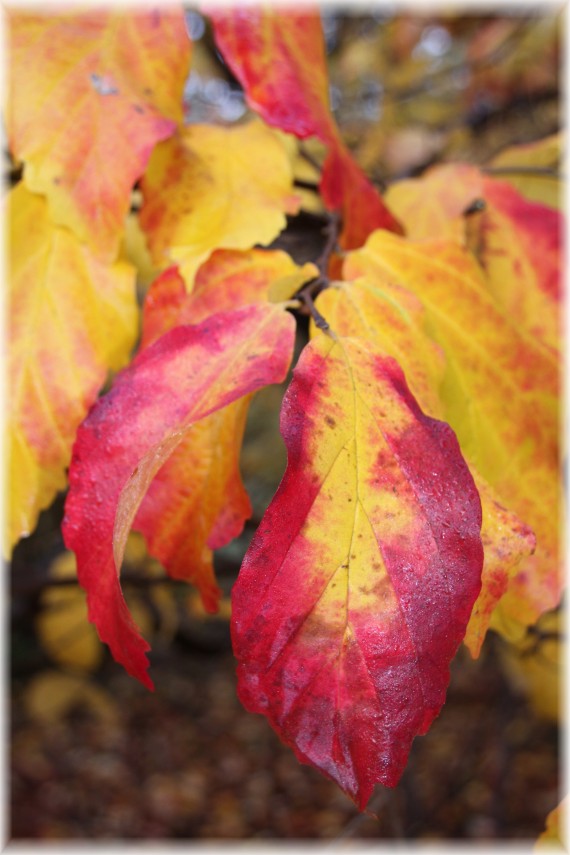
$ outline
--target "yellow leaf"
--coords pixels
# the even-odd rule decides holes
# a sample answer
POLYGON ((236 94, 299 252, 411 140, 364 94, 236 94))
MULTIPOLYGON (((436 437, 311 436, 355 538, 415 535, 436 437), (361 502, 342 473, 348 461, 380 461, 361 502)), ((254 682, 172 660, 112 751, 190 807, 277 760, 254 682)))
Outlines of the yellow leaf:
POLYGON ((562 203, 562 191, 560 174, 564 134, 560 132, 543 139, 530 143, 508 147, 495 156, 489 164, 493 175, 506 178, 518 191, 528 199, 553 208, 560 208, 562 203))
MULTIPOLYGON (((36 627, 42 646, 54 661, 61 666, 67 666, 84 671, 93 671, 102 663, 103 650, 94 627, 88 622, 85 595, 78 584, 47 586, 42 595, 42 609, 36 619, 36 627)), ((76 566, 74 553, 65 552, 53 561, 49 569, 49 578, 56 580, 76 578, 76 566)))
POLYGON ((560 611, 546 612, 536 624, 528 630, 524 637, 517 641, 501 648, 501 660, 510 679, 517 688, 525 694, 538 716, 558 724, 561 717, 561 691, 563 654, 561 642, 564 629, 560 611))
POLYGON ((292 169, 286 149, 278 135, 258 120, 231 128, 201 125, 192 125, 155 149, 142 183, 144 202, 140 216, 141 225, 146 234, 154 262, 161 267, 176 261, 189 289, 192 290, 196 271, 215 249, 248 249, 257 244, 268 245, 286 225, 285 214, 297 212, 300 199, 292 192, 292 169))
POLYGON ((9 389, 7 429, 9 512, 7 540, 9 546, 34 529, 39 513, 66 484, 65 469, 69 462, 76 430, 93 402, 110 369, 117 369, 126 361, 136 335, 136 310, 133 268, 122 261, 109 266, 101 263, 66 229, 53 226, 44 197, 32 194, 21 184, 9 193, 7 209, 9 230, 8 245, 9 277, 8 336, 9 351, 8 374, 9 389))
POLYGON ((122 249, 123 256, 136 268, 137 276, 137 283, 145 294, 154 279, 159 275, 159 271, 152 261, 147 244, 146 238, 140 226, 137 214, 130 212, 125 222, 125 231, 122 249))
POLYGON ((405 227, 407 237, 411 240, 422 240, 436 238, 448 238, 464 246, 466 237, 466 223, 464 213, 475 200, 482 198, 483 193, 481 175, 478 169, 466 164, 443 164, 428 171, 420 178, 403 180, 390 185, 384 197, 388 206, 405 227))
POLYGON ((48 725, 61 719, 75 707, 80 705, 87 708, 107 727, 115 725, 119 719, 115 703, 111 695, 84 676, 65 674, 52 670, 43 672, 31 680, 24 694, 24 703, 29 716, 48 725))
POLYGON ((546 820, 546 827, 544 832, 538 838, 535 845, 535 852, 543 852, 547 850, 551 852, 568 852, 567 839, 567 817, 568 797, 565 797, 556 808, 549 813, 546 820))
MULTIPOLYGON (((316 306, 336 333, 345 336, 352 336, 369 339, 396 359, 404 371, 412 393, 421 403, 422 409, 433 417, 442 418, 443 411, 438 391, 446 368, 441 347, 425 335, 425 311, 421 302, 409 289, 387 279, 379 283, 366 275, 350 282, 335 282, 332 287, 321 292, 316 301, 316 306)), ((312 323, 311 334, 315 334, 315 327, 312 323)))

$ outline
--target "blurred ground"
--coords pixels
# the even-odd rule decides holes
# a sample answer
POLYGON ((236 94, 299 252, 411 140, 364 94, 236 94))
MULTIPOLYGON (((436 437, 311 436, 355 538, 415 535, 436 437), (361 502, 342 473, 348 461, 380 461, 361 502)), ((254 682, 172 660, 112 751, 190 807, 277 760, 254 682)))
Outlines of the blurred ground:
MULTIPOLYGON (((505 657, 503 643, 491 633, 477 662, 462 649, 455 660, 447 703, 427 736, 416 740, 405 776, 395 791, 378 788, 369 807, 378 817, 361 815, 332 782, 297 762, 262 718, 245 712, 236 697, 234 665, 229 637, 227 597, 248 541, 284 470, 285 457, 277 426, 282 389, 271 388, 254 401, 242 461, 244 478, 254 504, 254 517, 243 536, 217 555, 217 568, 226 596, 220 618, 206 618, 193 595, 180 585, 157 585, 158 569, 133 541, 125 567, 126 589, 152 643, 153 695, 129 678, 98 648, 71 585, 44 589, 63 546, 59 532, 63 500, 43 515, 38 531, 16 549, 12 570, 11 833, 15 840, 324 839, 342 844, 345 839, 534 840, 544 828, 545 816, 559 801, 559 745, 552 685, 557 669, 551 636, 535 637, 523 658, 538 665, 531 695, 524 678, 505 657), (46 616, 56 616, 57 634, 46 616)), ((520 11, 509 18, 396 15, 379 7, 371 16, 344 16, 330 9, 324 18, 331 63, 332 97, 342 129, 362 165, 379 183, 418 172, 439 159, 462 159, 483 164, 507 145, 538 139, 559 130, 560 13, 548 6, 541 15, 520 11)), ((228 71, 217 62, 202 18, 194 13, 187 20, 201 35, 187 92, 190 121, 233 121, 245 114, 243 99, 228 71)), ((308 217, 279 240, 299 261, 317 256, 321 241, 320 226, 308 217)), ((63 568, 64 581, 72 577, 68 563, 63 568)))
POLYGON ((299 764, 262 717, 245 712, 237 699, 234 663, 226 621, 210 621, 207 629, 195 617, 173 644, 153 644, 152 671, 157 690, 151 695, 110 661, 86 682, 48 670, 22 675, 25 656, 29 663, 34 645, 19 650, 20 674, 14 678, 12 713, 12 837, 19 839, 51 840, 64 839, 325 839, 330 841, 350 839, 473 840, 478 841, 535 839, 544 827, 544 817, 558 802, 559 767, 557 726, 540 719, 521 693, 513 689, 501 668, 498 637, 489 638, 480 660, 474 662, 463 649, 455 661, 447 703, 427 736, 416 739, 404 777, 396 790, 377 788, 369 807, 377 817, 361 815, 338 787, 311 768, 299 764), (63 709, 52 709, 54 692, 64 696, 63 709))

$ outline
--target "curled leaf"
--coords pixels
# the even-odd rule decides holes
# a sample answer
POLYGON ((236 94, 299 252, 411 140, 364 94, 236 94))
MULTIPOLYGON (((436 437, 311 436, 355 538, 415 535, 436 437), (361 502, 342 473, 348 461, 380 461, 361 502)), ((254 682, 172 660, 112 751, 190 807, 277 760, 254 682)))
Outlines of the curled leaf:
POLYGON ((258 388, 284 379, 293 350, 294 320, 281 306, 259 304, 228 312, 220 312, 197 325, 175 327, 146 349, 117 377, 111 391, 98 401, 78 431, 69 476, 70 485, 63 528, 65 544, 76 552, 78 577, 87 594, 89 618, 96 625, 100 638, 109 645, 114 657, 134 676, 151 688, 145 651, 149 648, 136 629, 123 599, 115 557, 121 558, 130 525, 142 500, 146 488, 168 455, 196 422, 258 388))

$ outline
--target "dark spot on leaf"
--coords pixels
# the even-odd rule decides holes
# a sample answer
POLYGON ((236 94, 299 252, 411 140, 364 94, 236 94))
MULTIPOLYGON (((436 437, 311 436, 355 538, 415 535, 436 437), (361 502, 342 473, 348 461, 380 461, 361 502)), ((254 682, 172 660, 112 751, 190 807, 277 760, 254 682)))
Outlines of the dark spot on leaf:
POLYGON ((326 415, 325 418, 325 422, 332 428, 336 426, 336 421, 330 415, 326 415))

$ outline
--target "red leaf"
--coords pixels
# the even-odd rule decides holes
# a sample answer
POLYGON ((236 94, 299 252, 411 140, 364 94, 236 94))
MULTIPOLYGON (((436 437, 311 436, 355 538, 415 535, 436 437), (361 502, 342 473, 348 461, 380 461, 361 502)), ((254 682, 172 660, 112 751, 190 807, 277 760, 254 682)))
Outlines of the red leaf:
POLYGON ((329 209, 342 211, 343 223, 340 244, 345 249, 360 247, 375 228, 383 228, 402 234, 402 228, 383 202, 381 197, 357 164, 343 142, 329 108, 328 95, 328 76, 320 18, 317 11, 312 9, 297 12, 247 7, 207 12, 212 21, 216 41, 226 61, 244 89, 249 104, 267 123, 302 138, 316 136, 329 146, 329 155, 324 165, 320 188, 323 200, 329 209))
POLYGON ((393 787, 400 779, 414 736, 425 733, 444 702, 451 661, 463 637, 480 585, 483 552, 480 538, 481 508, 477 492, 450 426, 425 416, 411 395, 398 364, 362 340, 319 336, 304 349, 283 403, 281 429, 290 455, 286 474, 253 539, 232 594, 232 635, 238 667, 240 697, 248 709, 265 714, 282 739, 293 747, 299 759, 320 769, 364 808, 377 781, 393 787))
POLYGON ((137 631, 122 596, 118 572, 128 531, 150 480, 184 437, 193 423, 266 384, 284 380, 292 353, 295 325, 292 316, 278 306, 260 304, 212 316, 197 326, 176 326, 139 354, 130 366, 118 375, 111 391, 96 403, 78 431, 69 475, 70 485, 63 528, 65 544, 76 552, 79 582, 86 589, 90 620, 96 625, 100 638, 108 644, 116 660, 149 688, 153 685, 146 673, 148 645, 137 631))
MULTIPOLYGON (((137 513, 133 528, 143 533, 149 552, 158 559, 171 577, 188 581, 198 586, 205 610, 217 611, 220 591, 216 583, 212 560, 212 551, 226 544, 241 532, 244 522, 251 514, 251 505, 240 476, 239 459, 244 428, 251 396, 247 396, 201 420, 180 443, 154 478, 137 513)), ((318 272, 310 263, 300 268, 282 251, 255 250, 242 252, 217 250, 199 270, 191 293, 187 293, 184 281, 176 268, 170 268, 154 281, 145 298, 141 347, 145 347, 175 325, 190 323, 195 324, 216 313, 259 302, 267 302, 273 289, 282 282, 294 290, 318 272)))

